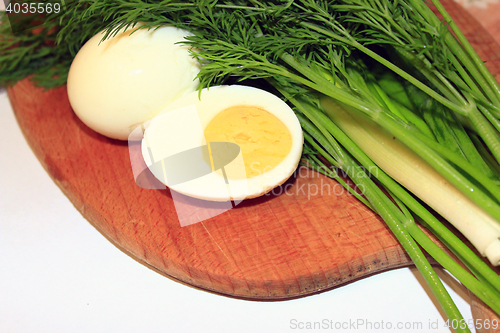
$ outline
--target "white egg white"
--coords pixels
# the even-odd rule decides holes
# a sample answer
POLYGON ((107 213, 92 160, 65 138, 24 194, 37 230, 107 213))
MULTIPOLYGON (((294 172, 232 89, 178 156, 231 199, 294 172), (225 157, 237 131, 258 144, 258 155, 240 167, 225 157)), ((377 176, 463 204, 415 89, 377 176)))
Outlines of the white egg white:
POLYGON ((191 34, 187 31, 168 26, 150 30, 142 29, 135 31, 136 26, 103 41, 103 32, 99 33, 90 39, 77 54, 70 68, 67 87, 70 103, 76 114, 86 125, 97 132, 109 137, 126 141, 130 133, 137 126, 157 115, 164 107, 174 100, 197 89, 199 80, 194 80, 199 71, 199 63, 191 57, 188 46, 175 43, 185 41, 184 37, 191 34))
MULTIPOLYGON (((204 137, 204 130, 211 120, 220 112, 232 106, 248 105, 264 109, 280 119, 290 132, 292 139, 292 145, 290 153, 285 157, 283 161, 271 170, 251 178, 247 179, 242 168, 243 162, 240 155, 223 168, 227 175, 237 175, 237 177, 224 178, 221 170, 172 186, 168 184, 163 168, 150 168, 153 174, 166 185, 178 192, 194 198, 213 201, 235 201, 257 197, 266 193, 285 182, 293 173, 296 169, 300 160, 303 146, 303 136, 300 124, 292 109, 278 97, 266 91, 251 87, 236 85, 229 86, 219 86, 188 94, 168 105, 160 114, 147 124, 142 145, 143 156, 147 165, 152 166, 154 160, 182 152, 206 144, 204 137)), ((186 171, 199 165, 185 165, 186 171)))

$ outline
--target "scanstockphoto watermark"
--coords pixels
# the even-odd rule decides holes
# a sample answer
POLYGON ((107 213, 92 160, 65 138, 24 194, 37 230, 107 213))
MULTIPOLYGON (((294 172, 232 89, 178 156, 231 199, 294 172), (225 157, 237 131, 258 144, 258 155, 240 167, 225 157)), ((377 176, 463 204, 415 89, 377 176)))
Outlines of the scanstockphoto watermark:
POLYGON ((458 320, 456 319, 450 320, 430 319, 426 321, 402 321, 359 319, 340 320, 324 319, 316 321, 306 321, 293 318, 289 321, 289 329, 296 331, 318 331, 322 330, 326 331, 330 330, 341 331, 377 331, 386 332, 390 331, 395 332, 417 331, 430 332, 437 330, 448 329, 452 331, 459 329, 479 330, 484 329, 498 329, 500 326, 498 319, 462 319, 458 320))
POLYGON ((437 320, 425 322, 419 321, 396 321, 398 322, 380 320, 358 319, 340 320, 324 319, 317 321, 303 321, 296 319, 291 319, 289 325, 290 329, 299 331, 306 330, 304 331, 315 330, 331 330, 354 331, 379 330, 383 332, 390 331, 409 331, 407 330, 423 331, 436 330, 440 328, 439 321, 437 320))

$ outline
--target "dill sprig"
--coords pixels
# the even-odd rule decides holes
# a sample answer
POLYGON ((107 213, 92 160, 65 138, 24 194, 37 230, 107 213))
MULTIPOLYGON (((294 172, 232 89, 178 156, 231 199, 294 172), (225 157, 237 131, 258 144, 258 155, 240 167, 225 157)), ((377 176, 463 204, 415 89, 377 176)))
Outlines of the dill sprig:
POLYGON ((28 76, 33 75, 32 79, 38 84, 48 88, 56 87, 66 82, 67 70, 73 58, 66 51, 54 46, 56 35, 56 24, 48 24, 40 28, 37 33, 33 33, 34 28, 29 28, 18 33, 14 34, 9 23, 22 25, 26 25, 19 21, 9 20, 4 13, 0 13, 0 33, 1 37, 0 42, 0 85, 10 85, 28 76))

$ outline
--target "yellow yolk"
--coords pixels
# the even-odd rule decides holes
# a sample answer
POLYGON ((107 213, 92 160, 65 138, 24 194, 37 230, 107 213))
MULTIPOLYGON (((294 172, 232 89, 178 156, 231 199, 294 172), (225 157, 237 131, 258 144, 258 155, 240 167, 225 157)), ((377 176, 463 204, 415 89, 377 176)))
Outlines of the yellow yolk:
POLYGON ((206 142, 230 142, 239 145, 245 166, 246 177, 251 178, 260 175, 273 169, 282 162, 290 152, 292 147, 292 140, 291 133, 281 120, 266 110, 252 106, 241 105, 227 108, 216 115, 209 123, 204 132, 206 142))

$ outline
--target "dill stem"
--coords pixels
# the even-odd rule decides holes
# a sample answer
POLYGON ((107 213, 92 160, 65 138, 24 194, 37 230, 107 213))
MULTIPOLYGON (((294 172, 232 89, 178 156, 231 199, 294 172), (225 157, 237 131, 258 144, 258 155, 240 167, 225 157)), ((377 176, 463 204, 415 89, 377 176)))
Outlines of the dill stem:
POLYGON ((440 173, 463 193, 497 220, 500 221, 500 207, 490 196, 464 176, 442 157, 437 152, 443 153, 455 163, 465 170, 473 178, 483 181, 484 186, 497 198, 500 199, 500 188, 468 162, 460 156, 453 153, 433 140, 418 132, 413 132, 377 107, 368 105, 351 95, 344 99, 345 92, 336 87, 326 79, 313 71, 306 65, 300 62, 292 56, 284 53, 281 57, 285 62, 310 79, 316 82, 316 90, 323 93, 364 113, 410 148, 440 173), (341 97, 336 93, 342 92, 341 97))
MULTIPOLYGON (((497 203, 484 192, 465 177, 450 164, 437 154, 434 147, 428 146, 414 136, 409 133, 407 129, 401 128, 394 120, 382 112, 377 119, 373 119, 378 124, 389 131, 393 135, 415 152, 462 192, 474 202, 482 208, 498 221, 500 221, 500 209, 497 203)), ((461 157, 456 160, 462 160, 461 164, 468 165, 469 170, 477 170, 461 157)), ((418 135, 418 133, 414 133, 424 140, 433 141, 423 135, 418 135)), ((494 189, 499 192, 495 185, 494 189)), ((451 152, 450 155, 456 155, 451 152)), ((434 145, 439 146, 435 142, 434 145)), ((491 179, 487 182, 491 183, 491 179)), ((481 178, 481 175, 476 176, 481 178)))
POLYGON ((306 22, 301 22, 300 24, 307 28, 321 33, 327 36, 338 40, 354 47, 394 72, 406 80, 419 88, 424 92, 442 104, 455 111, 465 115, 467 114, 467 110, 458 106, 429 87, 397 66, 361 44, 349 36, 350 38, 341 37, 336 34, 322 28, 316 25, 306 22))
MULTIPOLYGON (((498 107, 500 102, 500 87, 491 73, 490 73, 469 42, 452 19, 449 14, 438 0, 432 0, 433 4, 443 17, 458 39, 458 40, 450 33, 446 33, 445 40, 447 44, 453 52, 465 66, 472 76, 480 85, 493 104, 498 107)), ((443 24, 425 3, 418 0, 409 0, 412 5, 418 10, 425 19, 435 25, 443 24)))
POLYGON ((419 71, 423 74, 426 78, 430 82, 447 98, 451 101, 455 101, 460 104, 465 108, 468 106, 468 103, 463 97, 449 81, 444 77, 442 73, 432 68, 432 66, 429 61, 422 57, 420 57, 411 52, 408 51, 401 47, 396 47, 395 49, 407 62, 412 64, 419 71))
MULTIPOLYGON (((500 277, 482 260, 452 232, 446 227, 431 213, 426 209, 398 183, 377 166, 345 133, 322 112, 312 107, 307 108, 292 97, 287 96, 301 111, 306 114, 311 121, 325 128, 324 132, 331 133, 340 144, 347 149, 356 160, 368 170, 377 170, 377 172, 372 173, 389 191, 413 212, 425 222, 431 232, 439 239, 470 269, 475 272, 480 279, 486 281, 496 290, 500 293, 500 277)), ((304 127, 306 131, 310 131, 310 127, 304 127)))
POLYGON ((478 105, 478 109, 483 113, 488 120, 499 133, 500 131, 500 120, 496 118, 495 117, 491 112, 491 111, 484 107, 480 105, 478 105))
POLYGON ((492 285, 488 283, 481 283, 481 281, 475 278, 455 261, 453 260, 438 246, 418 227, 416 223, 412 222, 405 225, 409 233, 425 251, 432 255, 432 256, 443 268, 447 270, 467 288, 490 307, 495 313, 500 313, 500 293, 494 289, 492 285))
POLYGON ((476 107, 470 113, 469 118, 479 134, 486 144, 497 161, 500 161, 500 138, 498 133, 493 126, 476 107))
MULTIPOLYGON (((457 264, 428 238, 416 225, 412 218, 408 218, 405 226, 415 240, 445 268, 447 269, 465 285, 475 292, 481 294, 482 299, 493 308, 498 309, 500 300, 500 278, 479 258, 449 230, 442 225, 429 211, 425 209, 405 190, 391 178, 381 170, 374 175, 388 190, 392 194, 397 194, 393 197, 396 202, 401 202, 406 205, 419 216, 425 220, 431 226, 430 230, 462 260, 472 271, 476 273, 480 281, 484 282, 483 285, 457 264)), ((352 155, 357 161, 366 168, 371 169, 375 164, 347 135, 331 122, 328 122, 326 126, 335 137, 344 147, 348 147, 352 155)), ((327 121, 322 113, 318 111, 312 111, 314 117, 320 117, 322 123, 327 121)), ((343 116, 340 116, 337 120, 342 122, 343 116)), ((405 212, 404 206, 401 209, 405 212)), ((409 213, 404 215, 412 216, 409 213)))
MULTIPOLYGON (((366 174, 348 153, 343 152, 343 149, 339 146, 329 130, 325 125, 329 127, 334 124, 330 121, 326 122, 316 117, 319 113, 312 110, 299 103, 297 100, 290 96, 284 95, 290 99, 309 120, 317 126, 321 133, 328 138, 325 142, 332 142, 336 146, 329 146, 331 150, 335 150, 337 155, 345 157, 342 163, 342 167, 349 177, 358 187, 363 188, 363 194, 368 200, 376 213, 380 215, 402 246, 424 278, 427 284, 435 296, 446 315, 451 320, 462 320, 462 316, 434 270, 415 241, 406 229, 407 222, 401 212, 366 174)), ((467 328, 460 329, 456 332, 470 332, 467 328)), ((436 249, 429 247, 431 251, 436 249)))
MULTIPOLYGON (((405 223, 398 220, 396 216, 399 215, 395 208, 391 207, 392 203, 379 188, 370 181, 365 174, 360 172, 362 170, 355 169, 355 165, 351 165, 349 160, 347 167, 349 177, 359 186, 363 186, 364 194, 368 199, 377 212, 384 220, 389 228, 398 240, 422 275, 427 284, 435 296, 446 315, 451 320, 463 320, 461 314, 433 268, 428 261, 415 241, 405 228, 405 223)), ((469 332, 468 328, 463 329, 459 328, 456 332, 469 332)))
MULTIPOLYGON (((406 229, 405 222, 401 221, 401 213, 393 204, 389 199, 370 179, 354 160, 345 153, 339 153, 346 157, 343 163, 343 168, 349 177, 358 187, 363 188, 363 194, 368 200, 376 213, 380 215, 422 275, 427 284, 435 296, 446 315, 451 320, 462 320, 462 316, 434 270, 420 248, 406 229)), ((323 122, 311 115, 307 108, 301 107, 300 109, 311 121, 320 126, 320 131, 331 137, 330 132, 322 126, 323 122)), ((468 328, 460 329, 456 332, 469 332, 468 328)), ((337 141, 332 138, 330 141, 337 141)))

